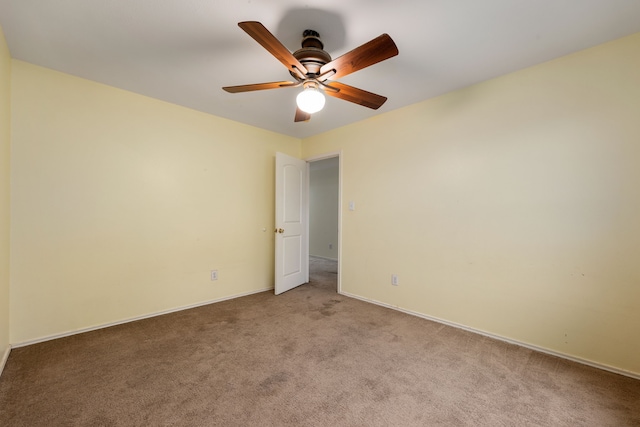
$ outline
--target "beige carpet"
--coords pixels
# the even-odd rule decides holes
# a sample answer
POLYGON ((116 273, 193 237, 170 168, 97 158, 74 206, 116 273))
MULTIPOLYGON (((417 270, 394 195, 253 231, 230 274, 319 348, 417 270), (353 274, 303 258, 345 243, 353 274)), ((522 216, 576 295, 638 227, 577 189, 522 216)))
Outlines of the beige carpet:
POLYGON ((574 363, 338 295, 335 290, 336 264, 313 258, 311 282, 277 297, 269 292, 13 350, 0 381, 0 426, 449 426, 640 426, 640 381, 574 363))

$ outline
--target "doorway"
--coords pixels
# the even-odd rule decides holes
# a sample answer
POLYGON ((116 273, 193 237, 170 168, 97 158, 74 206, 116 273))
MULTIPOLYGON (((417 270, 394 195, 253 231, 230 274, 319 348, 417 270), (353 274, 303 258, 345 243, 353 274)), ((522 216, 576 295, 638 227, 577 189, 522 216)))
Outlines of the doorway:
POLYGON ((315 158, 308 159, 309 165, 309 268, 310 280, 325 287, 331 287, 334 292, 340 292, 339 267, 341 242, 340 229, 341 198, 340 194, 341 182, 339 152, 315 158))

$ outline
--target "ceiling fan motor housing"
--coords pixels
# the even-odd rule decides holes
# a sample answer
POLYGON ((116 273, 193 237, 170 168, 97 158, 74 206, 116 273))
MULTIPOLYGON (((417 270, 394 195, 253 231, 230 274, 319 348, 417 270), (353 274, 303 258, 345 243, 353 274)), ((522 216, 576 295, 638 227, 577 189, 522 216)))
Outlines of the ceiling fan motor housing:
MULTIPOLYGON (((293 55, 308 71, 307 75, 318 75, 322 66, 331 61, 331 57, 327 52, 323 50, 324 45, 320 39, 319 33, 313 30, 306 29, 303 33, 302 48, 294 52, 293 55)), ((294 73, 291 74, 295 77, 294 73)))

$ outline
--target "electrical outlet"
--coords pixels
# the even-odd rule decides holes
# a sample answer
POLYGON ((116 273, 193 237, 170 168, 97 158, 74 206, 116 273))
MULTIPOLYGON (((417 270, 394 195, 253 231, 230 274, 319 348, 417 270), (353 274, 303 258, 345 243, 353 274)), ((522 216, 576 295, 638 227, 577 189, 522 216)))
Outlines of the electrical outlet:
POLYGON ((394 274, 392 274, 391 279, 391 284, 394 286, 398 286, 399 284, 399 280, 398 275, 394 274))
POLYGON ((215 281, 218 280, 218 270, 211 270, 211 281, 215 281))

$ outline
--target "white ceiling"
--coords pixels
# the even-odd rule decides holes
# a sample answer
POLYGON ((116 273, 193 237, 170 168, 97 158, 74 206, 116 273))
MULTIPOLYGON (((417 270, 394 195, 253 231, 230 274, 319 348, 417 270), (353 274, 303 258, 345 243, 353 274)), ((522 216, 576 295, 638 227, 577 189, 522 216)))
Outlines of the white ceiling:
POLYGON ((21 60, 280 133, 303 138, 430 98, 438 95, 640 31, 640 0, 333 0, 311 1, 279 0, 120 0, 0 0, 0 20, 12 57, 21 60), (290 88, 235 94, 224 93, 222 86, 289 80, 288 70, 235 24, 249 20, 261 21, 291 52, 299 48, 302 31, 308 28, 319 32, 328 52, 335 58, 383 33, 388 33, 400 48, 398 56, 343 78, 342 82, 389 97, 388 102, 376 111, 328 96, 326 108, 306 123, 294 123, 295 97, 299 89, 290 88))

